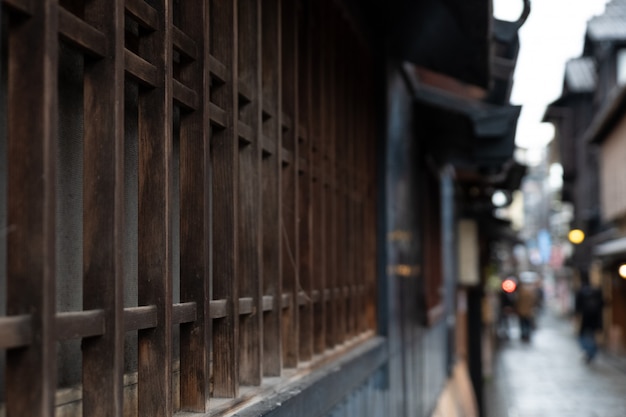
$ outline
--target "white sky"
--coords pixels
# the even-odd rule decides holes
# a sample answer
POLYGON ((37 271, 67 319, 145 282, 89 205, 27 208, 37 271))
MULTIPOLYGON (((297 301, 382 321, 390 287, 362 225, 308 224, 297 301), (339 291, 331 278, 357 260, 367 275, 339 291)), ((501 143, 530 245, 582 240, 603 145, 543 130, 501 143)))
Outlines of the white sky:
MULTIPOLYGON (((518 147, 528 149, 529 164, 537 159, 543 148, 553 137, 553 128, 551 124, 541 122, 546 106, 561 95, 565 61, 581 55, 586 24, 591 17, 602 13, 607 0, 531 0, 531 14, 520 30, 520 39, 521 47, 515 72, 511 103, 523 106, 517 129, 516 143, 518 147)), ((505 20, 517 20, 523 8, 523 0, 493 0, 494 14, 497 18, 505 20)))

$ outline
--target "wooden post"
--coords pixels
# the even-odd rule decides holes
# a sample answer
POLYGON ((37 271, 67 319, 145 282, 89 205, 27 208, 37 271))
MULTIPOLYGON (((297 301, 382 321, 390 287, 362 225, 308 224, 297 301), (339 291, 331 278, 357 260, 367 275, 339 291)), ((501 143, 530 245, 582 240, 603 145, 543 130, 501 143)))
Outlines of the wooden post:
POLYGON ((262 378, 262 350, 261 352, 263 310, 261 284, 262 237, 261 172, 261 114, 262 106, 261 83, 261 0, 239 0, 238 5, 239 30, 238 39, 239 62, 238 66, 239 76, 239 125, 243 127, 239 132, 239 201, 238 240, 240 267, 238 273, 239 296, 241 300, 250 300, 252 304, 250 311, 240 312, 239 354, 240 366, 239 372, 241 385, 260 385, 262 378))
POLYGON ((262 172, 263 183, 262 192, 263 218, 262 230, 263 236, 263 297, 268 300, 266 307, 264 300, 263 331, 263 376, 280 376, 282 367, 281 324, 282 293, 281 258, 281 233, 280 222, 282 208, 280 190, 281 179, 280 162, 281 132, 281 117, 280 113, 281 103, 281 39, 280 32, 281 0, 262 0, 262 73, 263 109, 263 149, 262 172))
POLYGON ((299 307, 299 359, 305 361, 311 360, 313 353, 314 330, 313 325, 313 292, 314 288, 312 277, 312 238, 314 234, 312 227, 312 175, 311 150, 312 136, 311 132, 312 114, 312 81, 311 70, 312 66, 311 43, 312 32, 310 22, 312 10, 310 2, 302 2, 297 14, 298 26, 298 81, 298 136, 297 147, 298 187, 297 216, 298 238, 298 275, 299 279, 298 294, 303 293, 304 302, 299 307))
POLYGON ((84 86, 84 99, 83 258, 83 309, 88 310, 104 309, 105 330, 103 336, 84 339, 82 344, 83 358, 83 414, 91 416, 121 416, 123 408, 123 347, 125 333, 123 323, 123 284, 124 182, 124 1, 99 0, 85 3, 85 21, 101 32, 108 40, 105 57, 98 59, 87 59, 85 63, 84 86))
POLYGON ((10 20, 8 31, 8 118, 7 126, 8 144, 8 223, 10 230, 7 236, 7 316, 30 315, 32 342, 28 347, 7 350, 6 373, 6 408, 8 417, 29 416, 53 417, 56 385, 55 298, 55 160, 58 137, 57 114, 58 16, 57 1, 50 0, 31 3, 31 15, 19 20, 10 20))
POLYGON ((180 328, 180 408, 187 411, 204 412, 208 410, 210 379, 209 299, 210 266, 210 191, 211 183, 210 172, 209 65, 209 5, 202 0, 180 2, 180 28, 176 28, 178 49, 183 56, 180 71, 180 82, 197 94, 197 108, 181 111, 180 133, 180 303, 194 302, 196 307, 196 317, 194 321, 182 324, 180 328))
POLYGON ((297 133, 298 129, 297 52, 297 11, 296 2, 292 0, 284 3, 282 7, 281 19, 282 27, 282 98, 281 115, 284 115, 282 122, 282 170, 281 174, 282 198, 281 236, 282 242, 282 292, 289 300, 288 305, 283 305, 282 321, 283 361, 285 367, 296 367, 298 362, 298 241, 296 225, 297 201, 297 133))
POLYGON ((238 183, 239 170, 237 108, 238 97, 237 42, 237 0, 215 0, 212 5, 211 26, 211 54, 226 67, 224 84, 220 87, 212 86, 211 96, 214 104, 225 113, 224 128, 214 127, 211 141, 213 210, 212 214, 213 234, 212 239, 213 263, 212 298, 226 300, 226 316, 213 321, 212 339, 213 347, 213 359, 214 397, 237 397, 239 388, 239 373, 238 336, 239 326, 238 267, 237 224, 239 200, 238 183))
POLYGON ((314 353, 322 353, 326 348, 326 344, 328 305, 325 300, 326 278, 326 220, 325 201, 326 195, 324 183, 325 179, 324 160, 324 138, 326 118, 325 105, 327 96, 326 77, 324 61, 325 48, 324 35, 325 23, 324 8, 321 2, 313 2, 313 18, 312 29, 313 47, 312 83, 317 86, 312 95, 312 123, 311 130, 312 151, 310 163, 313 178, 312 191, 313 210, 312 223, 312 230, 316 231, 313 243, 313 263, 312 274, 315 278, 313 298, 314 302, 314 353))
POLYGON ((139 187, 138 286, 138 301, 140 306, 156 305, 157 310, 157 327, 139 330, 138 337, 138 405, 139 415, 161 416, 171 416, 173 411, 172 398, 172 224, 171 214, 172 194, 173 103, 172 88, 172 0, 161 0, 154 5, 159 17, 155 30, 141 38, 139 44, 139 55, 155 66, 155 87, 140 90, 139 97, 139 187))

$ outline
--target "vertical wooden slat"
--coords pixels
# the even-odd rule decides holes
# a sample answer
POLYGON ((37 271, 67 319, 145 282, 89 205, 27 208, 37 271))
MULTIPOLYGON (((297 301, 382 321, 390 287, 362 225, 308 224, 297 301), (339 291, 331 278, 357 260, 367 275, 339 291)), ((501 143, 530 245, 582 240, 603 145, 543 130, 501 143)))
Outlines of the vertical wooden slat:
MULTIPOLYGON (((347 188, 346 192, 348 213, 347 220, 349 224, 349 254, 347 266, 347 286, 349 290, 348 307, 348 326, 347 333, 349 338, 357 334, 356 318, 358 313, 358 295, 355 291, 357 283, 357 274, 359 260, 357 256, 359 226, 358 225, 358 215, 356 203, 356 194, 359 184, 356 169, 356 160, 355 156, 358 139, 356 134, 355 113, 359 105, 356 99, 356 77, 349 77, 346 81, 347 94, 346 99, 346 107, 347 141, 346 145, 347 149, 348 169, 347 188)), ((345 58, 348 64, 358 62, 357 47, 353 33, 348 31, 346 39, 346 54, 345 58)))
POLYGON ((139 91, 139 172, 138 299, 139 305, 157 305, 157 327, 138 331, 138 405, 139 415, 168 416, 172 414, 172 257, 172 221, 171 217, 172 189, 173 112, 172 83, 171 0, 161 0, 153 4, 159 16, 158 24, 154 31, 140 39, 139 52, 142 57, 155 66, 157 77, 155 88, 139 91))
POLYGON ((305 292, 306 304, 300 307, 299 316, 299 356, 301 360, 306 361, 311 360, 313 353, 313 315, 312 292, 314 288, 311 275, 312 269, 312 209, 311 190, 312 186, 311 139, 311 122, 312 118, 311 93, 311 30, 310 25, 311 11, 311 2, 305 1, 300 3, 298 14, 298 99, 299 105, 298 132, 303 132, 305 138, 299 138, 297 146, 298 164, 303 160, 305 166, 298 166, 298 232, 299 290, 305 292))
POLYGON ((97 60, 86 60, 84 80, 84 105, 83 256, 83 309, 103 309, 105 314, 105 331, 102 337, 84 339, 82 344, 83 356, 83 413, 87 416, 121 416, 123 404, 123 346, 124 342, 123 307, 123 251, 124 162, 124 65, 123 56, 124 34, 124 1, 99 0, 85 3, 85 20, 105 35, 107 39, 106 56, 97 60))
POLYGON ((209 398, 210 380, 209 364, 210 360, 208 324, 210 260, 209 237, 210 233, 209 122, 209 97, 208 68, 209 53, 208 48, 208 39, 209 5, 202 0, 180 2, 180 27, 195 44, 197 53, 194 59, 181 64, 180 73, 180 81, 198 94, 198 107, 194 111, 181 113, 180 132, 180 284, 181 302, 196 302, 196 320, 180 326, 180 407, 185 411, 206 412, 209 398))
POLYGON ((337 139, 338 152, 337 156, 338 180, 340 185, 339 198, 339 209, 342 220, 337 229, 342 235, 342 248, 343 253, 340 265, 339 279, 341 292, 340 304, 343 310, 340 336, 340 340, 344 341, 349 337, 350 327, 350 314, 351 296, 349 292, 351 268, 352 244, 352 234, 350 210, 351 171, 350 144, 352 140, 349 118, 349 89, 350 77, 347 77, 351 53, 348 43, 350 32, 346 26, 347 22, 340 18, 338 24, 341 42, 338 49, 339 71, 341 75, 339 83, 340 93, 339 114, 340 120, 337 139))
POLYGON ((280 221, 281 217, 280 176, 280 130, 281 70, 281 55, 280 18, 281 0, 262 0, 262 84, 264 115, 263 136, 267 137, 269 149, 263 149, 262 172, 263 185, 262 189, 263 221, 262 227, 263 241, 263 295, 273 297, 273 309, 263 314, 263 372, 265 376, 280 376, 282 366, 281 325, 281 290, 282 286, 281 271, 281 244, 280 221))
MULTIPOLYGON (((366 261, 364 257, 365 237, 365 217, 364 196, 365 182, 367 177, 363 160, 366 150, 366 145, 364 142, 366 125, 359 122, 361 116, 364 115, 365 103, 367 96, 364 91, 363 85, 367 80, 362 73, 353 81, 353 90, 354 100, 357 105, 354 111, 353 117, 354 133, 354 156, 355 160, 354 165, 356 185, 355 208, 356 213, 355 224, 355 237, 356 241, 355 252, 355 274, 354 283, 357 289, 357 293, 355 305, 355 321, 356 331, 359 333, 366 330, 366 306, 364 302, 364 293, 361 289, 365 282, 366 261)), ((358 51, 357 64, 363 64, 362 51, 358 51)), ((367 227, 376 227, 372 224, 367 227)))
MULTIPOLYGON (((364 227, 367 232, 366 237, 366 250, 364 254, 366 261, 366 274, 365 278, 367 302, 367 312, 368 328, 376 329, 376 310, 374 302, 376 298, 376 284, 375 280, 376 274, 376 228, 370 226, 376 224, 376 154, 377 143, 376 138, 377 128, 374 122, 370 129, 364 132, 365 136, 364 140, 366 152, 364 159, 365 169, 368 174, 364 196, 365 202, 365 210, 366 214, 364 227)), ((372 83, 365 83, 368 96, 367 105, 364 113, 367 120, 375 120, 375 112, 373 100, 374 92, 372 87, 372 83)), ((369 80, 373 79, 371 71, 366 71, 369 80)), ((371 64, 373 62, 370 56, 367 62, 371 64)))
POLYGON ((8 153, 8 224, 11 229, 7 236, 7 315, 31 314, 33 341, 28 347, 8 351, 6 365, 6 416, 53 416, 56 377, 54 320, 55 309, 55 159, 58 135, 57 126, 58 98, 57 83, 58 43, 57 39, 58 23, 57 1, 50 0, 32 3, 32 15, 22 20, 9 20, 8 37, 8 153))
POLYGON ((240 99, 239 110, 239 120, 247 126, 253 134, 249 142, 240 141, 239 152, 239 215, 238 223, 239 267, 238 275, 239 297, 252 297, 254 308, 253 314, 240 316, 239 349, 240 368, 239 372, 241 385, 260 385, 262 377, 261 338, 262 312, 261 278, 261 252, 262 248, 261 233, 262 214, 260 201, 261 197, 261 96, 260 92, 261 80, 261 33, 261 0, 238 0, 239 54, 239 82, 245 84, 252 97, 240 99))
POLYGON ((312 3, 312 14, 313 18, 312 29, 313 34, 312 83, 315 87, 312 91, 312 121, 311 130, 312 152, 310 162, 312 174, 312 199, 313 203, 312 228, 315 232, 313 246, 313 266, 311 272, 316 293, 314 308, 314 353, 324 352, 326 345, 327 303, 324 302, 324 291, 326 287, 325 276, 326 272, 325 225, 325 200, 323 160, 323 137, 325 130, 325 113, 324 109, 326 93, 326 78, 323 65, 324 59, 325 45, 323 38, 325 24, 322 3, 317 1, 312 3))
POLYGON ((335 29, 334 34, 335 39, 333 52, 334 56, 334 85, 335 97, 334 142, 334 154, 330 154, 331 162, 334 168, 335 184, 335 214, 336 246, 335 285, 337 289, 336 308, 337 320, 336 343, 342 343, 345 339, 347 324, 347 298, 345 292, 345 287, 347 283, 347 265, 349 254, 348 239, 349 235, 346 200, 347 186, 347 179, 349 168, 346 153, 348 137, 346 118, 346 90, 347 78, 345 54, 347 53, 345 46, 346 40, 346 31, 340 16, 334 15, 333 20, 335 29))
POLYGON ((337 343, 338 322, 337 295, 337 283, 336 279, 337 263, 337 239, 336 187, 337 183, 335 173, 335 135, 337 99, 336 80, 337 80, 335 46, 335 37, 334 6, 330 0, 324 2, 324 16, 326 27, 324 31, 325 51, 324 63, 325 83, 324 87, 327 92, 323 106, 325 113, 326 121, 324 125, 324 162, 323 169, 325 173, 325 208, 326 216, 325 220, 326 232, 325 240, 326 260, 325 282, 328 293, 327 308, 326 342, 328 348, 334 347, 337 343))
POLYGON ((282 144, 282 150, 287 152, 290 156, 288 162, 283 156, 282 167, 282 203, 283 207, 281 220, 282 256, 282 269, 283 293, 291 295, 291 302, 289 306, 283 309, 282 323, 283 327, 283 361, 285 367, 296 367, 298 362, 298 255, 296 221, 297 171, 296 167, 297 159, 297 134, 298 128, 297 117, 298 113, 297 86, 297 13, 295 0, 283 2, 281 15, 282 33, 282 114, 286 115, 291 125, 283 127, 282 144))
POLYGON ((238 329, 239 325, 237 284, 238 268, 237 226, 238 206, 238 174, 237 91, 238 72, 237 67, 237 0, 214 0, 211 4, 211 52, 227 69, 225 84, 212 92, 213 101, 226 113, 226 127, 221 130, 214 128, 211 140, 213 185, 212 189, 213 259, 213 278, 212 287, 213 299, 227 299, 227 316, 214 321, 212 330, 214 393, 214 397, 234 397, 238 395, 239 380, 238 329))

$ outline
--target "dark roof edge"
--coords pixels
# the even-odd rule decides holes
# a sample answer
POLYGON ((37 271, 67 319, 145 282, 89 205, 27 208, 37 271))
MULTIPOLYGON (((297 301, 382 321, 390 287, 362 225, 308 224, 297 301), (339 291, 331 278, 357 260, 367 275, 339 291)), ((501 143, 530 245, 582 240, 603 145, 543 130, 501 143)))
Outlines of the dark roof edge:
POLYGON ((402 68, 406 79, 410 87, 414 100, 452 112, 465 115, 472 123, 474 134, 478 137, 495 137, 507 134, 511 129, 515 130, 518 118, 521 110, 521 106, 507 105, 497 105, 478 100, 458 96, 447 91, 421 84, 414 72, 412 64, 406 62, 402 68))
POLYGON ((622 86, 613 95, 602 109, 598 112, 596 114, 584 135, 584 140, 589 143, 602 143, 608 133, 615 124, 620 114, 626 107, 626 86, 622 86))

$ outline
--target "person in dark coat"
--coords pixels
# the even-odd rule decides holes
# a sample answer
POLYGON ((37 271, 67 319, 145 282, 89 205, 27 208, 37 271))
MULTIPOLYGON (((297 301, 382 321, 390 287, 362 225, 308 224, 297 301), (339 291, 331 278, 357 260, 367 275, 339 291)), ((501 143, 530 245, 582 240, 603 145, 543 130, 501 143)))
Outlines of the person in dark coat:
POLYGON ((580 344, 585 354, 585 359, 587 363, 591 362, 597 354, 596 333, 602 329, 602 319, 604 302, 601 290, 590 285, 588 274, 584 271, 581 275, 581 289, 576 293, 575 308, 580 320, 579 337, 580 344))

